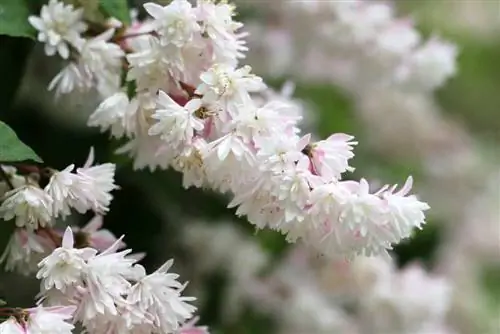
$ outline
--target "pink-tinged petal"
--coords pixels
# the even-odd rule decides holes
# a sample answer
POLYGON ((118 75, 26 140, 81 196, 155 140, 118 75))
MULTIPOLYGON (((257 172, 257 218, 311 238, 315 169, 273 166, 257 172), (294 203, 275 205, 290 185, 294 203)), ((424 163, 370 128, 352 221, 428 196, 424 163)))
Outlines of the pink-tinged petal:
POLYGON ((96 232, 102 227, 103 223, 103 216, 99 215, 95 215, 81 230, 82 232, 91 234, 92 233, 96 232))
POLYGON ((43 30, 45 27, 44 23, 39 17, 35 16, 32 16, 28 17, 28 20, 31 25, 38 30, 43 30))
POLYGON ((90 151, 88 157, 83 167, 83 168, 87 168, 91 166, 93 166, 92 165, 94 161, 95 156, 94 152, 94 148, 92 147, 91 146, 90 151))
POLYGON ((124 242, 122 240, 124 237, 124 235, 123 235, 118 239, 109 247, 102 252, 101 255, 114 253, 120 248, 120 244, 124 242))
POLYGON ((91 42, 96 42, 103 41, 105 42, 111 39, 113 36, 115 32, 115 28, 111 28, 97 36, 92 39, 91 42))
MULTIPOLYGON (((117 240, 116 236, 109 231, 105 229, 102 229, 92 234, 90 238, 91 238, 91 246, 101 251, 103 251, 109 247, 115 242, 117 241, 117 240)), ((118 245, 119 249, 123 248, 127 245, 123 242, 122 242, 118 245)))
POLYGON ((158 104, 165 107, 173 107, 171 106, 179 107, 179 105, 167 94, 163 91, 161 89, 158 93, 158 104))
POLYGON ((55 313, 57 314, 66 316, 66 319, 71 318, 78 307, 74 306, 55 306, 47 307, 37 306, 39 307, 35 307, 31 308, 25 310, 31 314, 38 312, 41 309, 46 312, 55 313))
POLYGON ((142 252, 138 253, 134 253, 127 256, 127 258, 133 259, 137 261, 138 262, 142 260, 146 257, 146 253, 142 252))
POLYGON ((298 141, 297 146, 297 150, 301 150, 305 148, 310 142, 311 138, 311 134, 306 134, 298 141))
POLYGON ((164 11, 162 6, 155 3, 150 3, 152 2, 148 3, 146 3, 143 5, 144 9, 148 12, 149 16, 150 14, 153 18, 157 18, 162 16, 164 11))
POLYGON ((200 108, 202 104, 201 99, 193 99, 191 100, 184 105, 186 106, 184 106, 188 111, 193 112, 199 109, 200 108))
POLYGON ((413 180, 412 176, 409 176, 406 181, 402 188, 401 187, 400 191, 395 194, 395 195, 404 196, 408 194, 412 188, 413 184, 413 180))
POLYGON ((224 161, 227 156, 228 155, 231 148, 231 140, 227 138, 225 138, 225 139, 221 141, 217 150, 217 153, 219 160, 224 161))
POLYGON ((334 134, 333 134, 327 138, 327 141, 348 141, 353 139, 356 137, 347 134, 341 133, 336 133, 334 134))
POLYGON ((63 236, 62 243, 62 247, 65 248, 69 249, 73 248, 74 244, 74 238, 73 233, 70 227, 68 226, 65 231, 63 236))

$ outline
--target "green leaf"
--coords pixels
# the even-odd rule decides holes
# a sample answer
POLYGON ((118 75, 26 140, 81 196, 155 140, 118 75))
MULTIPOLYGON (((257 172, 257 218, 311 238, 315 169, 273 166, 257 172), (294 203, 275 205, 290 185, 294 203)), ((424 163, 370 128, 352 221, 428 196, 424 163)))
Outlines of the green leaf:
POLYGON ((130 15, 127 0, 100 0, 100 7, 110 16, 115 18, 119 20, 125 24, 130 24, 130 15))
POLYGON ((2 122, 0 122, 0 162, 15 162, 28 160, 32 160, 36 162, 43 163, 42 159, 29 147, 20 140, 15 133, 9 126, 2 122))
POLYGON ((35 36, 35 29, 29 24, 28 19, 30 13, 30 9, 27 0, 0 0, 0 35, 7 35, 15 37, 28 37, 33 39, 35 36))

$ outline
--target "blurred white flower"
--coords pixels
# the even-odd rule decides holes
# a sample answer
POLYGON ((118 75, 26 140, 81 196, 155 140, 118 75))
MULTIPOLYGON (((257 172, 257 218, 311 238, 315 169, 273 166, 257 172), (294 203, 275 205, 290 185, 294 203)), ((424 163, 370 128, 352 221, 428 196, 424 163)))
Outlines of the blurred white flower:
POLYGON ((78 43, 81 38, 80 34, 88 29, 83 20, 83 8, 74 9, 73 5, 67 5, 57 0, 50 0, 48 4, 43 6, 39 16, 30 16, 28 20, 32 26, 38 30, 38 40, 45 43, 45 53, 50 56, 54 55, 57 52, 62 58, 67 59, 70 54, 70 48, 67 43, 74 44, 78 43))

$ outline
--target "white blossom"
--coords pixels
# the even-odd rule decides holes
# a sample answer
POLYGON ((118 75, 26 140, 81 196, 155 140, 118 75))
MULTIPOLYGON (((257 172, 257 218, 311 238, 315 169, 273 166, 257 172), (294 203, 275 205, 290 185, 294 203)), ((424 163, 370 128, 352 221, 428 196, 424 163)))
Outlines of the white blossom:
POLYGON ((52 209, 53 201, 49 195, 37 186, 31 185, 30 184, 11 190, 4 195, 4 200, 0 207, 0 216, 5 220, 10 220, 15 218, 15 223, 17 227, 25 227, 31 231, 36 230, 39 226, 44 227, 51 224, 53 211, 52 209))
POLYGON ((71 62, 61 70, 51 81, 48 86, 48 90, 51 91, 55 89, 55 96, 58 97, 63 94, 67 94, 73 92, 75 89, 82 92, 88 91, 93 85, 93 76, 91 71, 87 67, 80 63, 71 62))
POLYGON ((88 28, 83 21, 83 8, 74 9, 73 5, 67 5, 57 0, 50 0, 48 4, 43 6, 39 16, 30 16, 28 19, 29 23, 39 31, 38 36, 38 40, 45 43, 45 53, 50 56, 54 55, 57 52, 62 58, 67 59, 70 54, 70 48, 67 43, 73 44, 78 43, 81 38, 80 34, 88 28))
POLYGON ((174 149, 184 144, 190 144, 194 135, 195 131, 199 131, 203 130, 203 122, 199 119, 195 117, 195 113, 202 105, 200 99, 192 99, 184 106, 180 106, 174 101, 164 92, 160 90, 158 98, 158 108, 151 117, 158 121, 149 130, 149 135, 160 135, 161 138, 171 145, 174 149))
POLYGON ((74 208, 81 213, 91 210, 97 213, 104 213, 108 211, 108 207, 112 198, 110 192, 117 188, 114 182, 115 165, 110 163, 92 166, 94 158, 94 152, 92 148, 86 162, 83 167, 76 169, 76 173, 73 173, 75 166, 71 165, 62 171, 58 172, 54 172, 45 190, 53 199, 53 211, 56 216, 60 215, 67 216, 70 212, 70 208, 74 208))
POLYGON ((130 119, 134 117, 138 107, 138 102, 134 98, 131 102, 124 92, 117 92, 109 97, 99 104, 99 105, 87 122, 88 126, 99 127, 103 131, 110 130, 112 136, 116 138, 120 138, 127 134, 133 133, 133 121, 130 119))
POLYGON ((136 305, 142 310, 152 315, 153 321, 159 332, 170 333, 178 330, 181 324, 191 317, 196 308, 187 303, 196 299, 189 297, 181 297, 180 294, 183 290, 185 286, 179 283, 177 279, 179 275, 168 272, 174 261, 168 261, 153 273, 144 277, 133 286, 131 292, 128 297, 128 301, 136 305))
POLYGON ((171 44, 175 45, 177 47, 181 47, 188 43, 193 39, 193 35, 200 30, 195 14, 190 3, 185 0, 173 0, 169 5, 163 6, 149 2, 144 4, 144 7, 149 14, 154 18, 154 26, 156 30, 161 36, 161 40, 164 45, 171 44))
POLYGON ((73 234, 72 230, 68 227, 64 234, 61 247, 56 248, 52 253, 41 261, 38 265, 40 269, 37 274, 37 278, 42 280, 42 285, 44 290, 49 290, 54 287, 54 288, 63 292, 75 285, 80 285, 87 267, 86 261, 97 253, 96 250, 89 248, 77 249, 73 248, 74 244, 73 234))
POLYGON ((36 272, 37 268, 37 264, 55 248, 55 245, 47 238, 42 235, 34 233, 23 228, 17 228, 12 235, 0 259, 0 262, 5 263, 5 269, 8 271, 14 271, 26 275, 36 272))

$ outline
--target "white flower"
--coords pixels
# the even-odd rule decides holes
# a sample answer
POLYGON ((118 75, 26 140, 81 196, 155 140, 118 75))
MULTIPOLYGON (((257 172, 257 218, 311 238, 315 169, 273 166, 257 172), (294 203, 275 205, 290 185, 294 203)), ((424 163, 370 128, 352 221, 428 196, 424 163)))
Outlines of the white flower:
POLYGON ((112 137, 120 138, 127 134, 132 133, 133 124, 130 118, 135 115, 138 107, 138 103, 136 99, 130 101, 124 92, 117 92, 106 99, 101 103, 90 117, 87 123, 89 126, 100 127, 102 132, 106 131, 110 129, 112 137))
POLYGON ((203 122, 194 115, 195 111, 202 107, 201 100, 197 99, 192 99, 183 107, 179 105, 170 97, 164 92, 160 90, 158 97, 158 108, 151 117, 158 121, 148 131, 149 135, 160 135, 161 138, 171 145, 173 149, 185 144, 190 144, 194 135, 195 131, 199 131, 203 130, 203 122))
POLYGON ((29 230, 36 230, 39 226, 44 227, 50 224, 52 220, 52 216, 53 212, 52 208, 53 200, 48 194, 41 189, 33 185, 27 185, 11 190, 4 195, 4 200, 0 208, 0 217, 5 220, 16 219, 16 226, 21 227, 25 227, 29 230))
POLYGON ((7 245, 5 250, 0 259, 1 264, 5 262, 5 269, 8 271, 15 271, 24 275, 28 275, 38 270, 37 265, 55 246, 50 240, 39 235, 22 228, 18 228, 13 233, 7 245))
POLYGON ((136 280, 140 276, 142 271, 140 266, 134 266, 136 259, 125 257, 132 251, 128 249, 117 253, 116 250, 121 246, 121 239, 119 239, 105 251, 95 256, 88 259, 85 281, 85 287, 82 291, 82 297, 77 312, 79 319, 85 324, 92 321, 97 315, 114 316, 118 314, 120 308, 126 305, 124 297, 128 292, 131 286, 130 280, 136 280))
POLYGON ((83 8, 74 9, 72 5, 66 5, 62 2, 55 0, 50 0, 48 4, 43 6, 41 10, 40 17, 34 16, 30 16, 28 20, 32 26, 38 30, 38 40, 45 43, 45 53, 50 56, 54 55, 57 51, 62 58, 67 59, 69 56, 69 48, 66 42, 73 44, 81 39, 80 34, 86 30, 88 26, 82 21, 83 12, 83 8))
POLYGON ((67 94, 70 93, 76 89, 82 92, 87 91, 94 85, 92 80, 93 76, 89 69, 85 66, 79 63, 70 62, 67 66, 62 69, 51 81, 48 86, 49 92, 55 88, 55 94, 56 98, 63 94, 67 94))
POLYGON ((196 12, 197 18, 201 25, 203 33, 207 35, 212 42, 212 46, 214 55, 213 58, 216 63, 226 63, 235 66, 238 58, 244 58, 244 54, 248 49, 245 45, 245 41, 241 38, 247 37, 247 33, 236 33, 244 24, 234 21, 235 9, 234 5, 223 2, 217 2, 202 0, 197 2, 196 12))
POLYGON ((353 146, 358 143, 352 140, 354 137, 344 134, 338 133, 332 135, 326 139, 313 144, 310 150, 311 159, 315 169, 315 172, 322 176, 327 180, 340 179, 342 173, 346 171, 353 171, 353 168, 348 165, 348 160, 355 156, 352 152, 353 146))
POLYGON ((203 155, 207 147, 207 142, 202 138, 198 137, 193 139, 193 143, 185 148, 180 154, 173 159, 172 166, 175 170, 183 172, 183 187, 188 188, 193 185, 200 188, 206 181, 205 168, 203 160, 203 155))
POLYGON ((159 332, 166 333, 170 333, 179 329, 180 324, 191 318, 196 308, 187 303, 196 299, 192 297, 184 297, 180 295, 185 287, 176 280, 180 275, 169 273, 168 272, 174 261, 170 260, 153 273, 144 277, 134 285, 128 297, 128 301, 148 313, 152 315, 159 332))
POLYGON ((362 301, 361 309, 363 318, 376 332, 391 333, 430 333, 421 330, 433 326, 428 325, 442 323, 450 306, 452 289, 448 281, 442 277, 434 277, 430 275, 419 265, 411 265, 398 272, 394 272, 388 276, 379 277, 373 286, 371 291, 367 292, 362 301))
POLYGON ((413 181, 412 177, 408 177, 406 182, 398 192, 394 192, 396 187, 395 186, 382 194, 383 197, 386 202, 388 210, 387 214, 389 223, 397 233, 403 237, 409 237, 414 227, 421 228, 425 221, 424 211, 431 209, 427 203, 419 201, 414 195, 407 195, 412 187, 413 181))
POLYGON ((83 167, 77 168, 76 173, 73 173, 74 165, 71 165, 62 171, 54 173, 45 189, 48 194, 53 198, 53 211, 56 216, 60 214, 64 217, 70 213, 70 207, 74 208, 81 213, 91 210, 97 213, 104 213, 108 211, 108 207, 112 198, 110 192, 117 188, 114 182, 115 165, 110 163, 92 166, 94 158, 94 152, 92 148, 89 154, 87 161, 83 167))
POLYGON ((149 2, 144 4, 144 7, 149 14, 155 19, 154 23, 154 27, 161 37, 161 40, 164 45, 172 44, 180 48, 191 41, 195 33, 199 32, 200 28, 196 20, 196 16, 190 3, 185 0, 172 0, 170 4, 164 7, 154 3, 149 2))
POLYGON ((201 74, 200 78, 202 82, 197 88, 196 93, 203 95, 203 100, 209 103, 217 101, 223 98, 227 100, 243 102, 248 101, 248 93, 262 91, 265 87, 261 77, 251 74, 251 66, 246 66, 236 69, 230 65, 216 64, 207 71, 201 74))
POLYGON ((68 199, 70 197, 76 197, 71 190, 74 185, 77 181, 75 176, 72 172, 75 166, 72 164, 67 167, 61 171, 57 171, 53 173, 47 185, 44 190, 52 199, 53 206, 52 211, 55 217, 59 217, 59 215, 66 216, 70 214, 70 207, 68 199))
POLYGON ((449 78, 457 72, 456 60, 458 52, 457 46, 435 37, 429 40, 415 51, 402 66, 398 75, 397 79, 404 84, 427 90, 434 90, 438 88, 449 78))
POLYGON ((71 165, 61 172, 55 172, 45 190, 52 195, 58 205, 54 208, 64 215, 68 215, 69 207, 75 208, 78 212, 84 213, 90 209, 97 213, 104 213, 108 211, 108 207, 112 198, 110 192, 117 188, 114 182, 115 165, 110 163, 92 166, 94 158, 94 152, 92 148, 84 166, 76 169, 76 174, 72 173, 74 165, 71 165))
POLYGON ((27 333, 38 334, 50 333, 57 334, 71 334, 74 326, 70 321, 76 309, 74 306, 67 306, 45 307, 38 306, 38 307, 26 310, 29 314, 27 326, 27 333))
POLYGON ((43 289, 47 291, 54 287, 54 288, 63 292, 76 285, 81 285, 85 273, 87 269, 86 261, 97 254, 97 250, 90 248, 77 249, 73 248, 74 242, 72 229, 68 227, 64 234, 61 247, 56 249, 38 264, 39 270, 36 277, 41 280, 43 289))
POLYGON ((180 54, 175 50, 162 46, 157 38, 148 37, 146 45, 148 46, 133 53, 127 54, 126 58, 129 64, 129 69, 127 73, 127 81, 135 81, 137 92, 145 91, 149 91, 155 94, 160 89, 168 91, 168 88, 172 86, 171 81, 172 69, 176 67, 184 67, 175 60, 179 60, 180 54))
POLYGON ((102 96, 108 96, 119 90, 121 83, 121 78, 122 62, 125 54, 118 44, 107 42, 114 36, 114 29, 109 29, 101 34, 86 41, 79 46, 80 54, 80 62, 91 71, 96 81, 96 87, 102 96))

